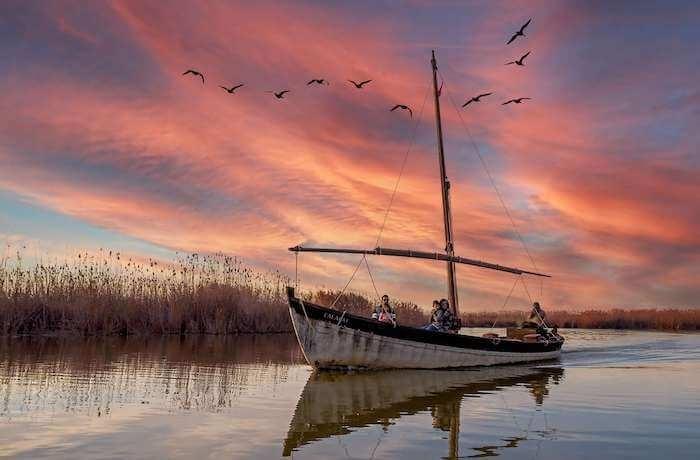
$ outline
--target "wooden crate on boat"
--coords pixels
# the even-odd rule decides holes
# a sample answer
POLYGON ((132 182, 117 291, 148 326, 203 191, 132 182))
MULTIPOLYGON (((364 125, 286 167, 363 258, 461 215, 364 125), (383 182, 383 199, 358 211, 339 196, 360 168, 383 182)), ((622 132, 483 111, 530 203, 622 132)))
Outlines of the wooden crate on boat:
POLYGON ((526 335, 537 334, 536 328, 530 328, 508 327, 506 330, 506 334, 509 339, 515 339, 522 340, 526 335))

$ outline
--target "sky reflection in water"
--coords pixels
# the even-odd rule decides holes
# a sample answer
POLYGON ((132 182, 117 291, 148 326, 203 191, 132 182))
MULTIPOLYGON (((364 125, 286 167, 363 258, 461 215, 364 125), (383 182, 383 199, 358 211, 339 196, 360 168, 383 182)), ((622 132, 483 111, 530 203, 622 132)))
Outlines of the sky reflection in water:
POLYGON ((314 373, 303 362, 294 338, 286 335, 261 337, 77 340, 52 339, 0 341, 0 456, 36 457, 195 457, 274 458, 284 455, 299 458, 438 458, 442 457, 561 458, 656 458, 672 454, 675 459, 693 458, 700 449, 696 428, 700 425, 700 335, 601 331, 570 331, 561 362, 538 367, 514 366, 462 371, 392 371, 365 373, 314 373))

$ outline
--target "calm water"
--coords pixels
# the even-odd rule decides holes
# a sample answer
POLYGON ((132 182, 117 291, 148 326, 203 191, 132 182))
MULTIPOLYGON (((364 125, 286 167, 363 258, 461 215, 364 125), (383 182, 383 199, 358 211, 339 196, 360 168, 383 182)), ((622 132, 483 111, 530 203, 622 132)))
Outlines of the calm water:
POLYGON ((504 367, 457 371, 395 371, 364 373, 314 373, 303 361, 293 336, 220 338, 118 339, 84 341, 47 339, 0 341, 0 456, 93 458, 97 457, 274 458, 285 456, 300 458, 474 458, 498 456, 504 459, 649 458, 697 459, 700 451, 700 335, 638 332, 565 331, 568 340, 561 361, 538 366, 504 367))

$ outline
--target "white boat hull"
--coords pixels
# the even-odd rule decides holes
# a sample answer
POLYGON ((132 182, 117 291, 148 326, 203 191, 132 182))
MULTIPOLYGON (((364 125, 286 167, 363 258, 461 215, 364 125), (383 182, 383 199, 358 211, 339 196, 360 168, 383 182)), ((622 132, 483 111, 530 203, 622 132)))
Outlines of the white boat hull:
POLYGON ((341 320, 337 323, 316 319, 300 313, 290 307, 291 320, 302 351, 308 363, 317 368, 343 368, 386 369, 393 368, 426 369, 451 368, 521 363, 554 359, 560 357, 560 349, 550 351, 525 353, 469 349, 419 342, 380 335, 343 326, 341 320))

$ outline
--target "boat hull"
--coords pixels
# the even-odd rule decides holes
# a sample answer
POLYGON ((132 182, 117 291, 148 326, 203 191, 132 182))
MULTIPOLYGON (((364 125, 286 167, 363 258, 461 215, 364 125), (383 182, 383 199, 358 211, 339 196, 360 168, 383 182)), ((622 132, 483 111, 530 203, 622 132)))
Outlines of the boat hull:
POLYGON ((526 343, 512 340, 487 338, 427 331, 415 328, 395 326, 304 302, 290 295, 290 316, 302 351, 307 362, 314 367, 322 369, 344 368, 367 369, 388 369, 393 368, 426 369, 452 368, 520 363, 554 359, 560 356, 562 342, 540 343, 526 343))

